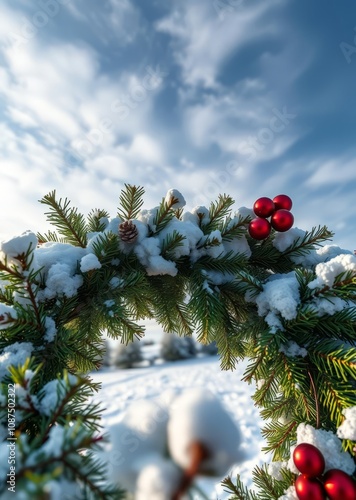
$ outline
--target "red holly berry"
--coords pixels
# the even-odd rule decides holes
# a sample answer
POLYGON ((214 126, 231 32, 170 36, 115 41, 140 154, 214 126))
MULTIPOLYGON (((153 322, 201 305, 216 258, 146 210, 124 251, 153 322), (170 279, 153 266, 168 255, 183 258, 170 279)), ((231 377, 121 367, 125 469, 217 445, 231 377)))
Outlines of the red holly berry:
POLYGON ((266 238, 270 235, 271 227, 269 221, 263 218, 254 218, 249 224, 248 230, 251 237, 257 240, 261 240, 266 238))
POLYGON ((287 210, 283 209, 282 209, 275 211, 271 218, 271 224, 273 228, 277 231, 282 232, 284 232, 290 229, 293 225, 294 221, 294 217, 292 213, 287 210))
POLYGON ((329 500, 356 500, 356 484, 352 477, 346 473, 340 470, 336 469, 331 469, 324 475, 323 479, 324 487, 328 496, 329 500))
POLYGON ((294 463, 297 468, 301 473, 310 477, 316 477, 321 476, 324 471, 325 467, 325 461, 323 456, 321 452, 314 445, 307 443, 300 443, 295 449, 293 453, 293 459, 294 463))
POLYGON ((295 488, 297 496, 299 500, 324 500, 327 498, 323 487, 321 483, 317 479, 309 477, 305 475, 299 475, 295 483, 295 488))
POLYGON ((253 208, 255 214, 259 217, 266 218, 272 215, 275 210, 275 206, 271 198, 265 197, 261 197, 255 201, 253 208))
POLYGON ((291 210, 293 204, 291 199, 289 196, 282 194, 280 194, 273 198, 273 202, 276 210, 283 209, 287 210, 291 210))

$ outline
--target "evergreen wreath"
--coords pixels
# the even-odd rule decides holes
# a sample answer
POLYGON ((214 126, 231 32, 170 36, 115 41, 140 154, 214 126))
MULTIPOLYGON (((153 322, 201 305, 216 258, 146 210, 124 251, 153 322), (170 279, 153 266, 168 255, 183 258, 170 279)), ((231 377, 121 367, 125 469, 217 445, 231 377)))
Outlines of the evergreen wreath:
MULTIPOLYGON (((121 194, 117 217, 111 219, 105 210, 93 209, 86 218, 53 191, 40 200, 47 208, 47 218, 56 230, 43 234, 28 232, 0 244, 0 436, 3 441, 0 447, 0 493, 11 489, 11 447, 16 444, 16 492, 21 492, 21 498, 51 499, 53 492, 70 485, 76 488, 76 498, 124 499, 124 493, 105 483, 105 467, 95 459, 95 451, 106 437, 101 434, 99 407, 87 401, 99 388, 87 374, 98 367, 104 348, 102 331, 127 343, 144 335, 144 328, 136 321, 152 317, 167 331, 187 336, 196 331, 199 343, 217 343, 223 371, 234 368, 239 359, 250 359, 243 380, 258 385, 253 398, 266 424, 262 431, 266 441, 266 451, 273 452, 273 463, 254 470, 253 479, 258 492, 249 491, 238 478, 226 478, 223 484, 234 500, 294 498, 298 471, 291 463, 293 450, 303 439, 321 449, 324 435, 339 444, 336 466, 351 478, 355 468, 356 346, 356 258, 352 253, 331 245, 321 246, 333 236, 325 226, 306 231, 294 228, 282 233, 272 228, 263 239, 252 238, 248 229, 254 213, 245 207, 232 214, 233 199, 224 193, 207 208, 198 206, 191 212, 184 211, 185 200, 177 190, 171 190, 153 210, 142 210, 144 188, 126 184, 121 194)), ((327 449, 321 450, 328 462, 327 449)))

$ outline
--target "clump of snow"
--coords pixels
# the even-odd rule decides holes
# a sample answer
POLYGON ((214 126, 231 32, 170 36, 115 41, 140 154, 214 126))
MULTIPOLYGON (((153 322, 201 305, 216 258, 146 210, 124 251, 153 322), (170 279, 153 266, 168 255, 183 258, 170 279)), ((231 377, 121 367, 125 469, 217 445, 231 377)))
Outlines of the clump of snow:
POLYGON ((356 441, 356 406, 344 409, 342 413, 345 417, 345 419, 342 423, 337 430, 337 436, 342 439, 346 439, 356 441))
POLYGON ((224 247, 222 241, 222 236, 220 230, 213 230, 207 237, 210 241, 215 240, 219 243, 215 244, 205 249, 205 253, 211 257, 216 258, 220 257, 224 252, 224 247))
POLYGON ((176 189, 169 189, 167 193, 165 198, 165 202, 167 205, 171 205, 173 200, 177 200, 173 203, 172 207, 175 209, 183 208, 186 204, 186 202, 182 194, 176 189))
POLYGON ((167 428, 169 452, 175 462, 184 469, 190 466, 191 458, 189 452, 189 448, 191 444, 198 442, 204 445, 209 453, 209 457, 203 461, 199 472, 220 476, 226 473, 232 465, 242 461, 246 457, 240 448, 241 440, 240 430, 215 396, 205 389, 196 388, 186 391, 175 399, 173 403, 167 428))
POLYGON ((17 318, 17 312, 14 307, 1 303, 0 304, 0 330, 5 329, 9 326, 8 325, 9 320, 13 319, 13 320, 17 318))
POLYGON ((66 243, 48 242, 39 247, 36 251, 37 262, 39 267, 43 268, 43 272, 46 274, 52 266, 58 263, 65 264, 69 267, 71 275, 75 273, 78 265, 82 257, 88 253, 88 250, 84 248, 75 246, 66 243))
POLYGON ((210 222, 210 218, 209 211, 205 206, 197 206, 193 208, 191 212, 185 212, 182 217, 183 221, 188 220, 197 225, 201 225, 200 224, 204 225, 210 222))
MULTIPOLYGON (((66 392, 64 388, 65 386, 64 381, 56 379, 47 383, 40 391, 38 395, 38 401, 36 405, 37 409, 43 414, 49 417, 52 413, 58 406, 61 402, 66 392)), ((68 376, 68 380, 71 386, 75 385, 77 382, 77 377, 73 375, 69 374, 68 376)))
POLYGON ((280 348, 280 352, 282 352, 287 355, 285 356, 292 357, 296 357, 298 356, 303 357, 307 356, 308 353, 306 349, 302 347, 300 347, 297 343, 293 341, 289 341, 286 345, 282 345, 280 348))
POLYGON ((119 287, 124 284, 124 280, 122 278, 114 277, 110 280, 109 285, 112 289, 115 289, 119 287))
POLYGON ((92 270, 99 269, 102 267, 102 266, 99 260, 95 254, 91 253, 90 253, 81 258, 80 267, 81 272, 88 272, 92 270))
POLYGON ((44 339, 48 342, 52 342, 54 339, 57 333, 57 330, 55 322, 53 319, 53 318, 47 316, 45 320, 45 324, 46 332, 44 336, 44 339))
POLYGON ((16 366, 24 364, 27 358, 31 356, 33 349, 32 343, 28 342, 16 342, 8 346, 3 349, 0 355, 0 380, 8 374, 8 367, 12 365, 16 366))
POLYGON ((275 462, 270 462, 267 467, 268 471, 268 472, 274 479, 279 480, 279 481, 283 479, 283 477, 281 473, 281 469, 286 468, 287 468, 287 462, 279 461, 273 461, 275 462))
POLYGON ((83 283, 83 277, 77 274, 76 275, 72 275, 69 265, 62 263, 58 263, 51 266, 48 273, 46 283, 46 287, 43 291, 41 290, 38 295, 39 300, 53 298, 57 296, 65 296, 70 298, 76 295, 78 289, 83 283))
POLYGON ((299 500, 298 495, 297 497, 296 491, 294 486, 290 486, 278 500, 299 500))
POLYGON ((6 241, 0 242, 0 260, 4 262, 7 260, 7 265, 17 265, 18 263, 17 257, 26 254, 30 248, 32 252, 36 249, 38 241, 36 235, 31 231, 27 231, 18 236, 14 237, 6 241))
POLYGON ((119 228, 120 223, 122 223, 122 219, 118 217, 116 217, 109 220, 105 228, 104 233, 106 233, 110 232, 116 234, 118 234, 119 228))
MULTIPOLYGON (((341 470, 350 475, 354 472, 355 468, 354 462, 350 454, 342 450, 341 440, 331 431, 327 431, 322 429, 316 429, 307 424, 301 423, 297 429, 297 444, 306 443, 312 444, 318 448, 324 457, 325 461, 325 471, 336 468, 341 470)), ((288 468, 294 473, 299 473, 293 462, 293 453, 296 446, 291 448, 291 457, 288 463, 288 468)))
POLYGON ((351 254, 341 254, 327 261, 328 262, 319 263, 316 267, 315 271, 316 275, 316 279, 314 280, 308 285, 310 289, 321 288, 325 286, 333 287, 334 282, 336 277, 344 274, 350 271, 356 272, 356 257, 351 254))
POLYGON ((251 256, 252 252, 245 236, 241 234, 241 236, 233 238, 231 241, 224 241, 224 246, 226 253, 232 251, 234 255, 235 254, 242 254, 246 256, 248 258, 251 256))
POLYGON ((298 243, 300 241, 305 237, 306 231, 300 229, 296 227, 294 227, 284 232, 277 232, 273 241, 273 245, 278 251, 283 252, 288 248, 292 246, 294 243, 298 243))
POLYGON ((171 460, 158 456, 154 456, 152 460, 147 465, 143 467, 138 476, 135 496, 135 500, 165 500, 170 499, 177 490, 182 477, 182 472, 171 460))
POLYGON ((200 228, 190 221, 189 220, 184 222, 173 219, 159 234, 159 239, 162 243, 166 239, 168 235, 172 235, 174 231, 185 237, 181 242, 181 245, 175 249, 173 254, 175 259, 177 259, 183 256, 188 256, 193 249, 195 249, 198 243, 204 235, 200 228))
MULTIPOLYGON (((147 232, 147 227, 151 229, 154 233, 156 230, 156 226, 154 223, 154 221, 159 210, 158 206, 148 210, 146 209, 142 209, 139 213, 137 217, 137 220, 144 224, 146 226, 146 230, 147 232)), ((140 235, 140 230, 139 228, 136 224, 136 220, 132 221, 136 226, 140 235)))
POLYGON ((164 259, 160 254, 161 251, 160 246, 160 241, 158 237, 150 237, 142 240, 139 244, 135 245, 134 251, 142 264, 146 267, 147 275, 160 275, 167 274, 175 277, 178 271, 174 262, 164 259))
POLYGON ((168 418, 168 410, 157 402, 146 400, 141 400, 131 404, 118 423, 114 424, 110 427, 110 432, 112 447, 109 457, 109 476, 110 482, 115 483, 131 492, 135 492, 137 479, 139 474, 143 469, 143 464, 148 465, 152 458, 152 454, 164 457, 167 445, 166 440, 166 429, 168 418))
POLYGON ((315 297, 310 305, 314 305, 318 316, 322 316, 325 314, 332 315, 346 308, 352 307, 355 305, 347 301, 344 300, 339 297, 331 297, 325 298, 319 297, 315 297))
POLYGON ((244 219, 248 217, 252 220, 253 219, 256 217, 252 209, 244 206, 243 207, 239 207, 234 213, 235 217, 240 217, 244 219))
POLYGON ((26 370, 24 376, 25 383, 25 387, 19 384, 15 384, 15 390, 19 405, 24 408, 30 408, 31 403, 36 406, 37 401, 37 395, 30 395, 30 385, 31 381, 35 374, 32 370, 26 370))
POLYGON ((258 307, 258 314, 261 316, 267 316, 269 312, 277 313, 287 320, 291 320, 295 318, 297 314, 297 309, 300 302, 299 284, 294 272, 283 275, 274 275, 263 285, 263 290, 256 299, 256 303, 258 307))

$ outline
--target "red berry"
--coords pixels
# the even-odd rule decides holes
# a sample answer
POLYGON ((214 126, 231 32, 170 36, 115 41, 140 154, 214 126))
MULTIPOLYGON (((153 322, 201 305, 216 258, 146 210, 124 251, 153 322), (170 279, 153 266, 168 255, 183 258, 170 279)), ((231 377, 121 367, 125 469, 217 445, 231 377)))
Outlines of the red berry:
POLYGON ((295 488, 297 496, 299 500, 324 500, 327 498, 323 487, 321 483, 317 479, 309 477, 305 475, 299 475, 295 483, 295 488))
POLYGON ((310 477, 316 477, 320 476, 323 472, 325 467, 325 461, 323 456, 321 452, 314 445, 307 443, 300 443, 295 449, 293 453, 293 460, 295 465, 300 472, 310 477))
POLYGON ((251 237, 257 240, 261 240, 266 238, 269 236, 271 229, 270 222, 263 218, 254 218, 249 224, 248 230, 251 237))
POLYGON ((266 197, 261 197, 255 201, 253 208, 255 214, 259 217, 266 218, 272 215, 275 210, 275 206, 273 202, 270 198, 266 197))
POLYGON ((324 487, 328 496, 329 500, 356 500, 356 484, 352 477, 346 473, 340 470, 336 469, 331 469, 324 475, 323 479, 324 487))
POLYGON ((283 209, 279 209, 281 210, 278 210, 272 215, 271 220, 271 224, 273 228, 277 231, 282 232, 284 232, 290 229, 293 225, 294 221, 294 217, 292 213, 287 210, 283 209))
POLYGON ((273 199, 273 202, 275 205, 276 210, 283 209, 287 210, 291 210, 293 204, 291 199, 289 196, 282 194, 278 195, 273 199))

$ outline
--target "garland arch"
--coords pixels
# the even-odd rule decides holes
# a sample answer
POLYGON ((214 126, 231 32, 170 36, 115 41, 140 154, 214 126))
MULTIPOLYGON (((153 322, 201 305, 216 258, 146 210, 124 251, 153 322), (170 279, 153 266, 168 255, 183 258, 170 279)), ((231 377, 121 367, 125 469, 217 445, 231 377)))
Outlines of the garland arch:
MULTIPOLYGON (((190 336, 195 329, 199 342, 206 343, 217 341, 222 369, 233 369, 239 359, 250 359, 243 380, 258 385, 253 398, 266 424, 262 431, 266 439, 266 451, 273 452, 273 462, 253 472, 257 492, 249 491, 238 478, 225 478, 224 485, 235 500, 296 498, 295 488, 298 472, 291 464, 291 454, 297 443, 305 438, 317 445, 327 436, 339 445, 335 467, 343 470, 351 480, 355 467, 356 415, 356 258, 353 253, 331 245, 323 245, 333 236, 325 226, 308 231, 292 228, 285 232, 272 231, 259 240, 251 236, 248 227, 254 215, 252 210, 244 207, 232 213, 233 199, 224 193, 208 207, 196 207, 190 212, 184 210, 185 200, 177 190, 170 190, 158 206, 151 210, 142 209, 144 188, 126 184, 121 193, 117 216, 111 219, 105 210, 93 209, 86 218, 53 191, 40 200, 46 207, 47 220, 56 228, 45 234, 25 233, 0 244, 0 413, 1 429, 0 462, 16 447, 16 490, 25 498, 51 498, 48 487, 59 487, 64 476, 79 485, 80 498, 122 499, 122 492, 102 482, 106 472, 93 453, 103 439, 100 433, 100 413, 98 407, 87 400, 98 388, 86 374, 97 367, 103 352, 102 331, 127 343, 144 335, 144 328, 135 321, 154 317, 167 331, 190 336), (49 442, 59 443, 59 452, 54 455, 49 442), (8 389, 16 386, 16 399, 8 389)), ((11 487, 11 463, 0 467, 3 493, 11 487)))

